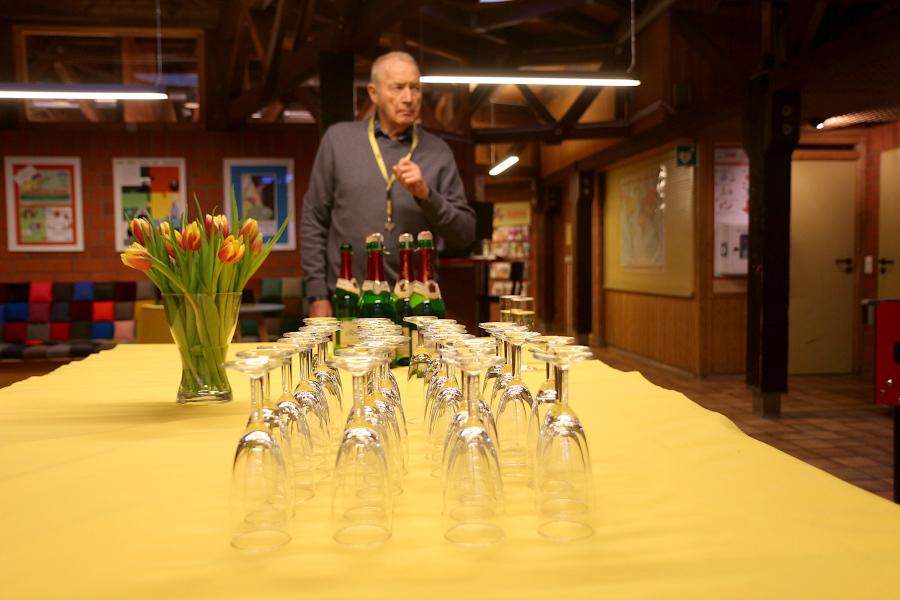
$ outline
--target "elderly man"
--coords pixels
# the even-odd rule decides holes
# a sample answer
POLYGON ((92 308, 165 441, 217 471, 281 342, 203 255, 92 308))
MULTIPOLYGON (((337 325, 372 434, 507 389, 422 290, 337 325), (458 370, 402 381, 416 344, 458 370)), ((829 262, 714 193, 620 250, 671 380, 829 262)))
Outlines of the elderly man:
POLYGON ((330 296, 339 274, 341 243, 351 243, 354 249, 354 275, 361 281, 366 272, 365 236, 373 232, 384 233, 387 253, 385 267, 388 280, 395 281, 399 267, 398 236, 401 232, 432 231, 452 246, 465 247, 473 242, 475 234, 475 214, 466 202, 463 186, 450 149, 441 139, 417 127, 422 97, 417 64, 410 55, 402 52, 391 52, 376 59, 372 66, 368 93, 375 107, 375 115, 367 121, 338 123, 328 129, 323 137, 312 169, 309 188, 304 199, 301 229, 301 250, 306 292, 313 316, 331 316, 330 296))

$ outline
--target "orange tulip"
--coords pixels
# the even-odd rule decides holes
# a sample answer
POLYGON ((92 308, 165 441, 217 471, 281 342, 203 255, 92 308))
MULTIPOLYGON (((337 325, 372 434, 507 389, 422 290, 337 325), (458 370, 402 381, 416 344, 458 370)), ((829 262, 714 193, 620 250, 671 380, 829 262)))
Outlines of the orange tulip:
POLYGON ((240 235, 245 237, 245 239, 253 239, 253 236, 259 233, 259 229, 258 222, 252 218, 248 218, 243 224, 240 229, 240 235))
POLYGON ((263 244, 263 238, 262 234, 257 232, 250 242, 250 247, 252 254, 256 255, 262 250, 263 244))
POLYGON ((142 271, 148 271, 152 266, 152 261, 148 252, 141 244, 135 242, 120 255, 122 262, 127 266, 142 271))
POLYGON ((220 233, 224 238, 228 233, 230 229, 227 217, 223 214, 213 216, 213 223, 215 227, 217 232, 220 233))
POLYGON ((169 221, 164 221, 159 224, 159 234, 166 238, 171 238, 171 227, 169 221))
POLYGON ((131 220, 130 226, 133 236, 141 245, 145 245, 146 236, 150 234, 151 230, 151 226, 148 220, 144 218, 135 218, 131 220))
POLYGON ((230 264, 238 262, 243 258, 245 251, 245 244, 240 240, 236 239, 233 235, 229 235, 224 241, 218 253, 218 257, 223 264, 230 264))
POLYGON ((198 225, 196 222, 192 222, 183 229, 180 236, 176 235, 176 237, 182 248, 186 251, 197 251, 201 248, 202 242, 201 233, 198 225))

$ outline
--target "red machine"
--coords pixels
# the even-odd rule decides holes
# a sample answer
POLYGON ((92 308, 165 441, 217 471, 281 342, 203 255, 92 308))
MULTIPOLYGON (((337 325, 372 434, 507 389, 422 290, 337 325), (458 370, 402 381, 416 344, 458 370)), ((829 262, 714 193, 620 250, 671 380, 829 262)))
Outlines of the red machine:
POLYGON ((875 307, 875 376, 874 391, 876 403, 895 407, 900 406, 900 300, 885 300, 877 303, 875 307))

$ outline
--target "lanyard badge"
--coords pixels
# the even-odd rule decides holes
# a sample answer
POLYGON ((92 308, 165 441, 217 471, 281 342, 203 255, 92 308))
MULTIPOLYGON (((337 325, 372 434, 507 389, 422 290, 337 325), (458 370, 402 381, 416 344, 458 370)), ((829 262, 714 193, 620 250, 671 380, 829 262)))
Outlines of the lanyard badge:
MULTIPOLYGON (((393 202, 391 196, 391 190, 396 180, 396 174, 389 175, 381 152, 376 139, 375 134, 374 115, 370 119, 368 127, 368 132, 369 142, 380 171, 386 184, 385 191, 385 209, 386 213, 385 230, 388 232, 392 232, 395 226, 393 220, 393 202)), ((418 131, 413 124, 412 141, 411 148, 403 159, 410 159, 418 143, 418 131)))

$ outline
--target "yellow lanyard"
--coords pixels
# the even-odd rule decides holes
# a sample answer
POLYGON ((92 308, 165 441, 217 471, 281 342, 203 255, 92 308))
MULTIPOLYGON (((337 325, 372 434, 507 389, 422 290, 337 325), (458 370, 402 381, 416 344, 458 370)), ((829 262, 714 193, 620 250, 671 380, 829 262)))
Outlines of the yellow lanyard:
MULTIPOLYGON (((394 227, 393 220, 393 203, 390 194, 392 187, 396 181, 396 174, 393 173, 389 175, 381 152, 376 139, 374 114, 370 119, 368 127, 368 135, 370 144, 377 163, 386 184, 386 217, 385 228, 388 232, 392 231, 394 227)), ((418 131, 413 124, 412 139, 412 143, 409 151, 403 159, 410 159, 418 143, 418 131)))

